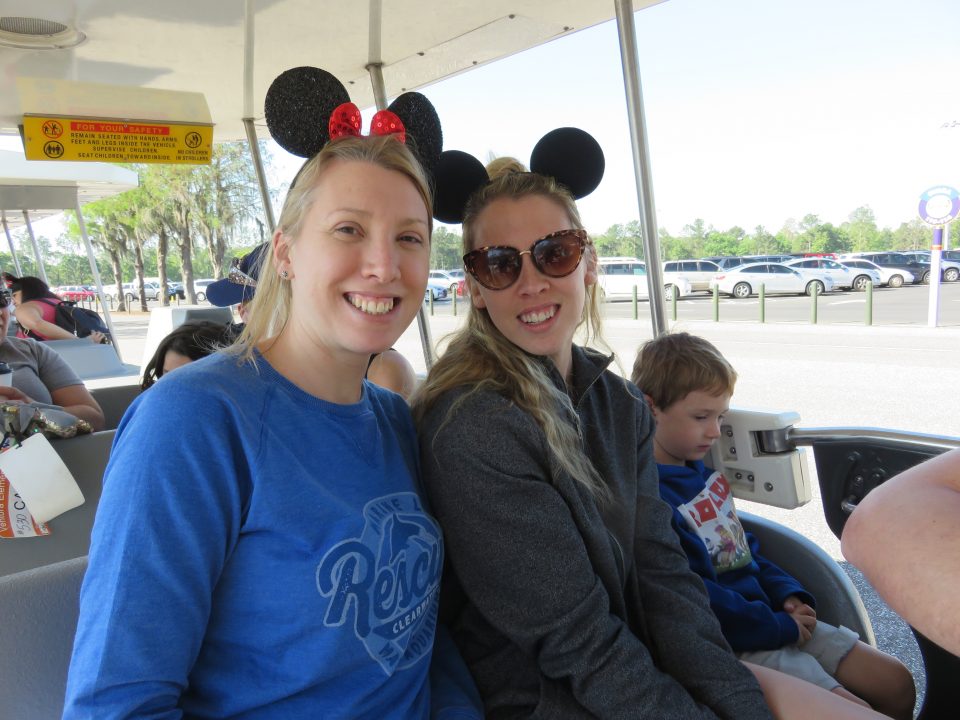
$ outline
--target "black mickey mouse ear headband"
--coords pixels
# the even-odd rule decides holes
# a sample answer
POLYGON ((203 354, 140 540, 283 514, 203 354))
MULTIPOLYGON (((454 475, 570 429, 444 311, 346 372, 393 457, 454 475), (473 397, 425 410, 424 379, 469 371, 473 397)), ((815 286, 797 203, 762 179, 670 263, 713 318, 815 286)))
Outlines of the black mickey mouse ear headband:
MULTIPOLYGON (((267 92, 264 104, 266 122, 271 135, 278 144, 292 154, 306 158, 314 157, 329 141, 342 137, 362 135, 360 110, 350 100, 347 90, 339 80, 328 72, 318 68, 304 66, 287 70, 275 78, 267 92)), ((442 148, 442 133, 439 118, 432 104, 421 93, 407 92, 395 99, 387 109, 377 112, 371 122, 370 135, 393 135, 410 147, 429 176, 434 176, 442 148)))
MULTIPOLYGON (((530 163, 530 172, 553 178, 568 189, 573 197, 578 200, 590 194, 599 184, 604 174, 605 164, 603 152, 599 144, 589 133, 577 128, 566 127, 556 129, 546 134, 534 147, 530 163)), ((434 217, 442 222, 454 224, 462 222, 467 203, 471 195, 490 181, 485 168, 481 162, 469 154, 455 150, 441 153, 436 173, 436 195, 434 201, 434 217)))

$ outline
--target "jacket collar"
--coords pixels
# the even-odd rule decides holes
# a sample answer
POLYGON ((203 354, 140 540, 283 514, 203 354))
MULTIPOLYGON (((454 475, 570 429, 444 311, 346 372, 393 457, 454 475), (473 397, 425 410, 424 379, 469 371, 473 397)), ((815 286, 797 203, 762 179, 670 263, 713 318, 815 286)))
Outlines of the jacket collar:
POLYGON ((576 407, 581 398, 603 373, 614 359, 614 355, 606 355, 594 349, 581 347, 574 344, 572 348, 572 370, 571 385, 568 387, 552 360, 543 356, 537 357, 558 389, 567 393, 576 407))

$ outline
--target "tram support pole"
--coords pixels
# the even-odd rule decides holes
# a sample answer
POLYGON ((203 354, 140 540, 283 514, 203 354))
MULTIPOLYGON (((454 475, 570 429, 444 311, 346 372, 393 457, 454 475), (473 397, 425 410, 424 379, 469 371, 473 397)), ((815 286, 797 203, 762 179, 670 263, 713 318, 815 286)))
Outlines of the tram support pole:
POLYGON ((649 302, 654 337, 667 333, 666 310, 664 300, 664 287, 653 191, 652 174, 640 78, 634 19, 633 0, 614 0, 628 115, 638 203, 641 219, 641 234, 646 264, 649 302))
POLYGON ((253 120, 254 112, 253 84, 255 39, 255 21, 254 0, 244 0, 244 28, 243 116, 242 121, 247 138, 249 151, 256 175, 268 231, 271 236, 276 228, 276 224, 263 164, 253 120))
MULTIPOLYGON (((417 315, 417 322, 426 368, 429 372, 436 358, 434 352, 429 322, 422 302, 417 315)), ((382 62, 376 60, 365 67, 369 74, 376 104, 378 110, 386 109, 387 101, 382 71, 382 62)), ((371 9, 377 11, 378 17, 370 17, 370 55, 374 58, 380 58, 380 30, 379 3, 371 3, 371 9)), ((430 309, 432 315, 432 299, 430 309)))
POLYGON ((23 275, 10 231, 5 210, 0 213, 0 217, 2 217, 2 222, 7 239, 16 273, 18 277, 23 275))
POLYGON ((39 246, 33 230, 29 215, 27 210, 23 210, 23 215, 28 233, 31 241, 35 256, 40 277, 48 286, 49 283, 39 246))
POLYGON ((253 122, 253 118, 245 116, 242 120, 247 137, 249 152, 253 162, 265 218, 269 228, 268 232, 271 237, 276 227, 276 223, 264 169, 263 162, 253 122))
POLYGON ((97 296, 102 306, 106 323, 110 333, 113 346, 118 358, 122 359, 117 337, 110 312, 107 308, 103 295, 103 285, 96 261, 91 242, 87 233, 78 194, 75 198, 75 211, 79 229, 85 245, 89 264, 97 289, 97 296))

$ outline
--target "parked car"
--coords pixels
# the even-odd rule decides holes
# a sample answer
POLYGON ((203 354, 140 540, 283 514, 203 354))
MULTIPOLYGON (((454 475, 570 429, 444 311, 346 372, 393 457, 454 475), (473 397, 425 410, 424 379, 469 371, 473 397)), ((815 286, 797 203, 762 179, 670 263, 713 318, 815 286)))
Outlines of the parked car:
POLYGON ((787 254, 772 254, 768 255, 757 255, 743 256, 741 259, 744 264, 764 262, 783 263, 795 259, 795 256, 787 254))
MULTIPOLYGON (((960 261, 946 257, 941 251, 941 266, 940 271, 941 277, 944 282, 956 282, 960 277, 960 261)), ((903 251, 903 254, 909 258, 921 263, 931 263, 931 254, 929 250, 918 250, 914 251, 903 251)))
POLYGON ((449 283, 444 279, 436 279, 430 276, 424 295, 424 301, 428 301, 431 297, 434 301, 447 298, 450 291, 449 283))
MULTIPOLYGON (((882 266, 864 258, 854 257, 842 257, 840 262, 854 270, 866 273, 875 272, 879 278, 879 284, 893 288, 901 287, 905 283, 911 284, 915 282, 913 274, 907 270, 890 266, 882 266)), ((862 289, 856 285, 861 281, 865 289, 865 282, 855 277, 854 282, 855 289, 862 289)))
MULTIPOLYGON (((648 298, 647 272, 644 261, 631 257, 607 257, 598 259, 600 269, 599 280, 601 301, 619 299, 632 299, 634 286, 636 286, 638 298, 648 298)), ((674 274, 664 278, 665 299, 671 300, 676 292, 678 298, 692 294, 691 282, 682 275, 674 274)))
POLYGON ((853 288, 854 274, 850 269, 837 261, 826 257, 803 257, 784 262, 786 266, 802 270, 810 270, 830 276, 837 288, 849 290, 853 288))
POLYGON ((458 281, 463 279, 463 277, 455 277, 451 271, 441 270, 431 270, 429 273, 429 279, 445 283, 449 293, 452 294, 457 291, 457 287, 458 281))
MULTIPOLYGON (((149 281, 144 281, 144 288, 145 299, 155 301, 160 299, 161 295, 161 290, 158 283, 149 281)), ((123 283, 122 288, 124 297, 127 303, 139 299, 139 289, 136 283, 123 283)), ((181 285, 179 289, 172 287, 168 282, 167 293, 167 297, 172 300, 177 298, 184 299, 185 295, 181 285)), ((115 300, 115 285, 110 285, 109 289, 105 289, 105 296, 107 300, 115 300)))
POLYGON ((881 266, 901 269, 913 274, 915 284, 927 282, 929 278, 930 264, 917 262, 898 252, 883 251, 885 252, 868 252, 852 253, 841 257, 841 262, 846 258, 860 258, 869 260, 881 266))
POLYGON ((206 293, 206 288, 216 280, 212 278, 203 278, 201 279, 194 280, 194 288, 196 299, 198 303, 204 302, 207 298, 206 293))
POLYGON ((713 262, 719 266, 720 268, 724 270, 744 264, 746 261, 741 256, 714 256, 710 257, 701 258, 701 259, 713 262))
POLYGON ((647 298, 648 294, 645 263, 637 258, 631 257, 602 257, 597 260, 600 271, 598 279, 600 287, 600 301, 618 299, 632 299, 633 286, 637 286, 637 297, 647 298))
POLYGON ((890 271, 884 270, 869 261, 863 260, 851 260, 841 262, 845 267, 849 268, 852 274, 852 289, 856 291, 865 291, 868 283, 872 283, 874 287, 887 286, 889 282, 883 278, 888 277, 896 271, 890 271))
POLYGON ((83 286, 76 285, 70 286, 61 286, 52 288, 52 292, 64 300, 77 302, 84 301, 91 301, 96 297, 96 293, 83 286))
MULTIPOLYGON (((679 260, 665 262, 663 268, 665 286, 673 285, 676 289, 682 289, 684 283, 676 281, 682 277, 688 284, 690 292, 710 292, 713 279, 722 269, 717 263, 707 260, 679 260)), ((680 297, 685 293, 681 292, 680 297)))
POLYGON ((941 258, 956 262, 960 262, 960 250, 946 249, 941 251, 941 258))
POLYGON ((799 270, 780 263, 753 263, 734 268, 717 275, 714 282, 720 292, 738 298, 745 298, 758 293, 762 283, 765 293, 792 293, 812 295, 815 291, 828 292, 834 288, 834 282, 825 275, 821 277, 805 274, 799 270))

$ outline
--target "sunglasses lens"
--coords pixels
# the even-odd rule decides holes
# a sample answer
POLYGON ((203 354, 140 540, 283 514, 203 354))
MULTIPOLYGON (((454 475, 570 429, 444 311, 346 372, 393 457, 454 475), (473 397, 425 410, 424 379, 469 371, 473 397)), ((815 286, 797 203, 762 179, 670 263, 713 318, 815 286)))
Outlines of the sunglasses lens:
POLYGON ((581 237, 573 231, 540 240, 534 245, 532 253, 535 264, 542 273, 551 277, 563 277, 573 272, 577 267, 581 259, 583 247, 581 237))
POLYGON ((490 289, 497 290, 506 288, 516 281, 520 273, 520 256, 517 250, 510 248, 495 247, 469 253, 470 262, 469 269, 471 273, 480 284, 490 289))

